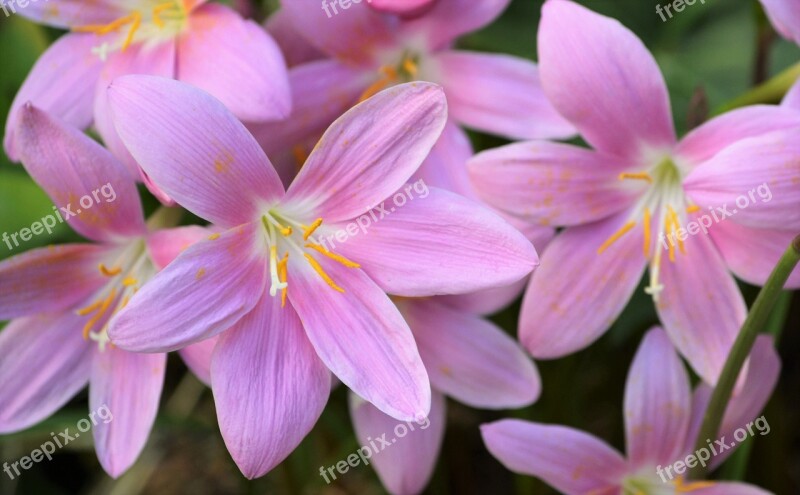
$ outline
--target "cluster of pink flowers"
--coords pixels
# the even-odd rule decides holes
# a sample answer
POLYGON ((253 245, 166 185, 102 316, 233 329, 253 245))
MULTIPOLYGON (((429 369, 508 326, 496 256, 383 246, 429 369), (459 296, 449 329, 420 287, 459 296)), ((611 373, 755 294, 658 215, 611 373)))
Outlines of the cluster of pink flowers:
MULTIPOLYGON (((663 327, 646 333, 624 388, 628 460, 599 439, 569 428, 507 419, 482 427, 486 447, 509 469, 539 477, 566 494, 658 493, 757 494, 762 490, 739 483, 663 484, 655 468, 678 461, 692 448, 710 388, 714 386, 748 310, 734 278, 762 285, 800 225, 800 85, 779 106, 757 105, 724 114, 677 139, 664 78, 644 44, 623 25, 568 0, 547 0, 538 31, 538 65, 516 57, 454 49, 455 40, 494 21, 510 0, 374 0, 329 18, 315 0, 288 0, 262 27, 223 5, 201 1, 52 0, 32 4, 19 14, 69 31, 41 57, 15 98, 6 127, 4 151, 22 165, 58 206, 85 195, 100 184, 113 183, 118 199, 65 219, 88 242, 36 249, 0 262, 0 319, 12 321, 0 334, 0 434, 19 431, 46 419, 90 383, 90 408, 106 404, 116 419, 93 430, 97 454, 105 471, 115 478, 134 465, 156 419, 168 353, 178 350, 192 371, 212 388, 222 437, 234 461, 248 479, 263 476, 286 458, 314 427, 337 380, 351 390, 353 423, 362 440, 399 422, 429 419, 431 428, 376 458, 373 465, 390 493, 419 493, 430 479, 445 430, 445 395, 474 408, 522 408, 538 400, 542 386, 533 360, 563 357, 591 345, 616 321, 636 289, 651 295, 663 327), (662 246, 659 238, 676 234, 699 214, 728 203, 767 182, 773 199, 734 214, 708 232, 662 246), (517 342, 486 318, 515 301, 524 290, 517 342), (464 127, 518 141, 475 155, 464 127), (165 206, 146 220, 136 184, 143 183, 165 206), (335 235, 372 211, 371 228, 342 240, 335 235), (179 207, 209 223, 178 227, 179 207), (425 184, 426 196, 397 202, 415 184, 425 184), (701 380, 693 395, 681 355, 701 380), (558 142, 580 136, 589 147, 558 142), (105 146, 83 133, 91 126, 105 146), (391 214, 373 215, 386 202, 391 214)), ((775 386, 780 365, 769 339, 761 338, 723 421, 726 432, 756 418, 775 386)), ((800 8, 793 1, 762 0, 780 32, 800 42, 800 8)), ((791 275, 789 287, 800 288, 800 269, 791 275)))

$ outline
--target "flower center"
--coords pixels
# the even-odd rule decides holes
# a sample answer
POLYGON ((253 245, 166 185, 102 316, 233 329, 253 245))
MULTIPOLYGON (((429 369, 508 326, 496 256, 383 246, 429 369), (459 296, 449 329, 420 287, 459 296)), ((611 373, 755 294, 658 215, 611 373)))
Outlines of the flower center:
POLYGON ((379 75, 378 79, 362 93, 359 99, 359 103, 373 96, 382 90, 393 85, 416 80, 419 70, 419 56, 410 52, 406 52, 402 54, 400 62, 395 65, 387 64, 380 67, 378 71, 379 75))
POLYGON ((113 33, 120 34, 111 41, 105 41, 91 50, 104 62, 109 53, 116 51, 125 51, 131 44, 148 41, 159 42, 173 37, 182 31, 186 24, 188 12, 182 0, 161 1, 157 0, 143 0, 136 3, 140 8, 132 9, 129 14, 107 24, 78 26, 71 29, 76 32, 90 32, 101 36, 113 33))
POLYGON ((342 293, 346 292, 325 271, 312 253, 327 257, 349 268, 359 268, 360 265, 327 249, 323 242, 319 242, 314 235, 318 228, 322 225, 323 219, 319 218, 308 224, 301 223, 275 210, 270 210, 261 217, 270 253, 269 261, 271 282, 270 289, 270 295, 274 297, 281 291, 281 305, 285 308, 288 286, 288 276, 287 269, 289 256, 292 251, 304 259, 313 270, 334 290, 342 293), (279 251, 284 254, 279 257, 279 251))
POLYGON ((684 480, 683 476, 678 476, 674 479, 661 480, 658 476, 653 477, 645 476, 631 476, 623 480, 622 485, 622 491, 623 495, 672 495, 684 493, 689 493, 709 487, 715 486, 715 482, 705 481, 700 481, 692 482, 684 480))

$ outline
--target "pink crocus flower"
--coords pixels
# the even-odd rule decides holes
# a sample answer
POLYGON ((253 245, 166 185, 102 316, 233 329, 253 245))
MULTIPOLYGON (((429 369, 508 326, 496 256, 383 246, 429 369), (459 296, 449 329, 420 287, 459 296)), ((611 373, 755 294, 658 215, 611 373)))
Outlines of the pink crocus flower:
POLYGON ((0 430, 0 434, 23 430, 49 417, 89 383, 89 405, 91 412, 107 406, 114 419, 94 425, 93 432, 98 458, 107 473, 116 478, 131 466, 144 446, 155 419, 163 383, 166 354, 134 354, 109 345, 107 330, 110 319, 167 261, 195 239, 197 227, 157 230, 167 223, 167 217, 158 213, 145 224, 137 190, 124 168, 111 154, 84 134, 28 104, 20 109, 17 145, 24 166, 62 210, 71 228, 96 243, 63 245, 31 250, 0 263, 0 319, 13 319, 0 334, 0 430), (87 209, 84 198, 89 197, 94 203, 87 209))
MULTIPOLYGON (((122 160, 135 177, 139 178, 139 169, 117 138, 109 119, 105 89, 113 79, 123 74, 150 74, 178 79, 208 91, 219 99, 241 119, 251 121, 269 121, 285 117, 290 111, 290 94, 284 61, 276 43, 256 23, 242 19, 236 12, 220 4, 205 4, 205 0, 100 0, 88 2, 73 0, 51 0, 31 3, 18 14, 51 26, 70 29, 70 33, 60 38, 39 59, 15 98, 6 124, 4 146, 7 154, 13 161, 18 159, 14 136, 16 116, 21 106, 27 101, 83 130, 93 123, 109 149, 122 160)), ((163 200, 169 200, 154 189, 163 200)))
POLYGON ((137 294, 112 323, 109 333, 114 344, 132 351, 165 352, 221 335, 212 355, 211 378, 223 438, 242 472, 250 478, 263 475, 288 455, 314 425, 328 399, 331 370, 346 386, 385 413, 404 421, 425 417, 430 410, 430 384, 410 330, 386 292, 406 297, 474 291, 513 283, 528 274, 537 262, 535 251, 523 235, 477 204, 445 191, 431 190, 427 198, 409 202, 372 226, 368 235, 356 235, 334 245, 323 245, 357 218, 403 188, 435 142, 446 120, 446 103, 440 87, 420 82, 387 90, 353 108, 330 127, 287 192, 258 143, 222 104, 200 90, 163 78, 127 76, 116 80, 108 90, 116 128, 129 150, 154 181, 188 210, 226 230, 188 249, 137 294))
POLYGON ((752 439, 734 437, 736 430, 749 428, 753 435, 762 431, 764 426, 754 429, 754 421, 767 401, 778 379, 780 363, 769 336, 760 336, 750 358, 750 372, 740 393, 729 403, 718 438, 706 440, 715 450, 707 449, 708 456, 694 451, 694 440, 699 431, 700 421, 710 394, 710 388, 702 382, 692 397, 689 380, 684 367, 666 335, 661 329, 652 329, 645 337, 636 355, 627 378, 624 401, 625 437, 627 460, 612 447, 596 437, 569 427, 508 419, 481 426, 483 438, 490 452, 511 471, 537 477, 566 495, 612 495, 635 494, 658 495, 689 493, 700 495, 767 495, 766 491, 751 485, 735 482, 689 482, 684 480, 685 464, 697 465, 699 457, 704 457, 714 469, 738 446, 737 441, 756 441, 752 439), (726 445, 724 453, 717 440, 726 445), (694 462, 686 458, 690 454, 695 457, 694 462))
MULTIPOLYGON (((763 106, 746 108, 716 118, 677 141, 673 129, 667 89, 655 61, 638 38, 619 23, 567 0, 550 0, 545 4, 539 35, 540 65, 544 89, 558 110, 576 126, 594 151, 566 144, 537 141, 518 143, 481 153, 468 164, 473 183, 482 199, 496 208, 539 225, 567 227, 548 246, 524 298, 518 337, 535 358, 557 358, 587 347, 604 333, 621 313, 648 266, 650 279, 645 291, 653 297, 659 316, 674 344, 705 382, 715 383, 733 341, 745 317, 747 308, 731 273, 752 284, 762 284, 800 227, 800 146, 796 138, 800 114, 786 108, 763 106), (744 196, 749 206, 742 208, 740 196, 744 196)), ((789 287, 800 287, 799 269, 791 277, 789 287)))
POLYGON ((433 7, 437 0, 365 0, 371 7, 379 11, 412 17, 420 15, 433 7))
POLYGON ((769 19, 777 31, 785 38, 800 44, 800 4, 792 0, 760 0, 769 19))
POLYGON ((446 395, 472 407, 491 409, 520 408, 531 404, 538 399, 541 389, 541 382, 534 364, 519 345, 498 327, 477 314, 450 305, 446 297, 399 299, 397 305, 412 331, 433 387, 431 410, 424 423, 410 423, 415 429, 400 437, 397 420, 383 413, 370 404, 351 394, 351 414, 360 445, 370 445, 371 439, 388 438, 391 445, 373 454, 370 461, 387 490, 393 494, 417 494, 425 488, 434 470, 444 435, 446 420, 446 395))

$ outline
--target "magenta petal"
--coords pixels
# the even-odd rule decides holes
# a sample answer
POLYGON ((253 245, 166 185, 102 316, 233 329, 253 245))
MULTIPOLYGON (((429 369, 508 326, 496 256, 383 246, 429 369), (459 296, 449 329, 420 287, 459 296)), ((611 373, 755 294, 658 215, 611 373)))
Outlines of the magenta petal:
POLYGON ((506 55, 459 51, 447 51, 437 55, 434 62, 438 76, 436 80, 444 87, 448 101, 451 117, 458 122, 469 127, 513 139, 534 139, 567 138, 576 134, 573 126, 561 116, 547 99, 541 87, 538 69, 535 64, 527 60, 506 55))
POLYGON ((455 39, 465 34, 478 30, 494 21, 506 8, 511 0, 482 0, 478 2, 471 0, 435 0, 434 7, 419 18, 402 24, 402 29, 406 36, 414 37, 419 33, 425 36, 430 50, 443 48, 452 44, 455 39))
POLYGON ((303 322, 306 333, 320 358, 344 384, 385 413, 400 420, 406 421, 427 415, 430 407, 430 389, 429 380, 409 327, 398 310, 388 297, 361 269, 344 267, 325 258, 318 261, 330 277, 345 293, 340 293, 332 288, 302 260, 290 261, 288 277, 288 297, 303 322))
MULTIPOLYGON (((39 108, 61 119, 66 123, 81 129, 88 127, 92 121, 92 103, 95 92, 95 82, 99 76, 103 64, 97 56, 91 53, 91 48, 98 44, 100 39, 92 34, 68 34, 59 39, 39 58, 14 99, 6 124, 4 142, 5 151, 12 160, 18 160, 15 138, 18 116, 18 112, 24 104, 31 102, 39 108)), ((40 0, 40 5, 48 5, 40 0)))
POLYGON ((327 402, 330 389, 330 374, 315 353, 304 332, 301 322, 291 305, 281 308, 280 298, 265 293, 256 307, 228 331, 221 335, 212 358, 212 385, 220 427, 226 446, 242 472, 250 480, 264 475, 281 462, 292 452, 313 427, 327 402))
POLYGON ((431 398, 431 409, 429 414, 424 420, 401 423, 377 409, 351 392, 349 401, 351 417, 360 446, 357 452, 358 458, 356 462, 365 464, 371 463, 387 491, 393 494, 417 494, 422 492, 428 483, 433 473, 444 436, 446 421, 446 401, 443 395, 434 391, 431 398))
POLYGON ((800 81, 797 81, 787 93, 781 103, 781 106, 788 108, 794 111, 800 111, 800 81))
POLYGON ((661 282, 664 286, 656 305, 661 320, 673 343, 701 378, 711 384, 715 384, 735 338, 745 318, 747 311, 742 295, 710 238, 701 234, 688 238, 685 244, 686 254, 677 253, 675 262, 664 259, 661 264, 661 282))
POLYGON ((182 252, 196 243, 209 238, 214 232, 210 228, 197 226, 186 226, 169 229, 158 230, 148 235, 146 242, 148 253, 156 268, 160 270, 164 268, 168 265, 182 252))
POLYGON ((56 312, 70 309, 89 298, 93 293, 108 281, 98 269, 99 265, 110 252, 110 248, 92 245, 73 244, 34 249, 0 262, 0 320, 8 319, 35 314, 56 312))
POLYGON ((733 482, 716 482, 714 486, 700 489, 692 489, 691 492, 694 495, 774 495, 773 493, 762 489, 759 487, 743 483, 733 482))
POLYGON ((405 16, 415 16, 420 15, 436 4, 437 0, 370 0, 369 5, 377 10, 389 13, 405 16))
POLYGON ((197 378, 206 385, 211 386, 211 368, 213 352, 219 340, 220 336, 218 335, 212 338, 190 345, 179 350, 180 355, 186 365, 197 378))
POLYGON ((684 441, 689 427, 691 408, 691 396, 689 381, 684 365, 663 330, 655 327, 646 334, 631 365, 626 382, 624 402, 624 413, 626 433, 626 450, 633 471, 649 465, 671 464, 683 453, 684 441))
POLYGON ((561 492, 570 495, 585 495, 591 493, 603 493, 611 487, 618 487, 627 470, 626 462, 618 452, 602 441, 586 433, 562 426, 538 424, 520 420, 506 419, 481 426, 481 434, 488 449, 506 468, 517 473, 538 477, 561 492))
POLYGON ((529 278, 526 277, 515 283, 504 287, 494 288, 467 294, 442 296, 436 297, 438 301, 454 309, 472 314, 483 315, 489 315, 497 313, 509 306, 520 297, 529 283, 529 278))
POLYGON ((89 380, 92 346, 82 339, 81 331, 85 318, 67 313, 55 316, 37 316, 13 320, 0 333, 0 381, 3 385, 0 389, 0 435, 25 429, 47 418, 61 407, 83 388, 89 380))
POLYGON ((585 348, 596 340, 610 327, 627 304, 642 276, 646 263, 642 254, 643 238, 642 229, 637 228, 626 234, 602 253, 598 255, 598 248, 627 222, 628 213, 623 214, 589 225, 568 228, 554 239, 544 251, 539 268, 535 271, 523 301, 520 317, 519 339, 534 357, 548 359, 560 357, 585 348))
POLYGON ((277 45, 263 29, 252 21, 243 19, 228 7, 216 4, 207 4, 194 11, 188 20, 189 26, 178 41, 176 78, 204 90, 217 98, 239 119, 247 121, 264 121, 284 118, 289 114, 291 99, 284 60, 277 45))
POLYGON ((297 204, 297 208, 322 216, 328 223, 351 219, 365 212, 398 190, 418 168, 440 136, 447 120, 447 105, 442 89, 434 84, 420 82, 404 84, 385 90, 354 107, 334 122, 325 133, 288 190, 284 202, 297 204))
POLYGON ((289 14, 282 8, 271 14, 264 25, 266 30, 278 45, 281 52, 285 58, 289 68, 309 62, 326 58, 326 55, 313 46, 303 37, 297 31, 294 27, 289 14))
POLYGON ((7 10, 6 17, 12 8, 16 7, 19 14, 38 23, 60 28, 69 28, 83 25, 106 24, 126 14, 126 9, 124 3, 117 0, 96 0, 87 2, 86 0, 59 0, 49 4, 49 0, 33 0, 25 3, 24 7, 18 2, 5 1, 3 10, 7 10))
POLYGON ((20 111, 20 126, 17 137, 18 150, 25 168, 62 211, 64 218, 77 232, 90 239, 101 242, 115 241, 124 238, 143 235, 146 231, 141 203, 135 183, 122 164, 100 145, 77 129, 67 126, 31 105, 27 105, 20 111))
POLYGON ((454 124, 453 120, 449 119, 441 135, 429 154, 414 174, 409 182, 423 181, 426 185, 450 191, 471 199, 477 199, 474 188, 470 181, 466 166, 467 161, 473 156, 474 152, 469 137, 466 132, 454 124))
POLYGON ((531 404, 538 399, 541 391, 540 377, 532 361, 515 341, 497 326, 481 317, 449 308, 433 299, 419 299, 401 300, 398 304, 413 333, 433 387, 463 403, 473 407, 498 409, 523 407, 531 404))
POLYGON ((576 126, 584 138, 599 150, 630 158, 638 158, 650 150, 660 150, 676 144, 669 99, 665 82, 656 62, 642 42, 629 30, 615 20, 598 14, 576 3, 564 0, 549 0, 544 6, 538 38, 540 70, 544 90, 560 113, 576 126))
POLYGON ((93 362, 89 401, 90 410, 98 414, 94 419, 93 432, 97 454, 103 468, 112 478, 117 478, 131 467, 142 451, 155 421, 162 390, 166 365, 166 354, 137 354, 109 347, 96 353, 93 362), (100 420, 105 415, 109 420, 100 420))
POLYGON ((177 259, 145 285, 116 316, 110 323, 109 334, 113 343, 124 349, 137 352, 168 352, 208 339, 225 330, 251 311, 261 297, 267 278, 267 260, 260 254, 266 250, 257 234, 258 226, 244 225, 225 232, 217 239, 199 242, 180 254, 177 259))
POLYGON ((782 36, 799 44, 800 44, 800 5, 791 0, 760 0, 770 21, 775 28, 782 36))
POLYGON ((263 151, 241 123, 217 100, 202 91, 177 81, 154 77, 133 75, 116 79, 108 90, 113 120, 120 137, 136 160, 155 183, 180 204, 199 216, 223 227, 231 227, 254 220, 262 207, 278 201, 283 195, 283 187, 278 176, 263 151))

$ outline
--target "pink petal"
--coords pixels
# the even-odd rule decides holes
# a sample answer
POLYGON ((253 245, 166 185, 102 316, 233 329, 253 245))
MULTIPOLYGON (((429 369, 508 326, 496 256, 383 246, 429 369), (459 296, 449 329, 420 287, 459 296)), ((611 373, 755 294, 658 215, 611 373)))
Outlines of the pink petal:
POLYGON ((72 244, 34 249, 0 262, 0 316, 2 320, 41 313, 49 313, 67 310, 86 300, 108 280, 98 269, 99 265, 110 252, 109 248, 99 246, 82 244, 72 244))
POLYGON ((552 241, 542 255, 540 267, 536 270, 523 300, 520 318, 519 339, 535 358, 550 359, 564 356, 587 347, 602 335, 613 323, 627 304, 642 276, 646 262, 642 254, 643 232, 639 227, 624 235, 599 255, 598 248, 628 221, 628 214, 624 213, 589 225, 568 228, 552 241))
MULTIPOLYGON (((92 121, 92 105, 95 89, 95 84, 103 65, 99 58, 89 51, 101 41, 94 34, 68 34, 59 39, 39 58, 14 99, 5 126, 4 148, 9 158, 15 161, 19 159, 15 138, 19 110, 24 104, 31 102, 39 108, 61 119, 66 123, 81 129, 88 127, 92 121)), ((39 5, 47 5, 44 1, 39 5)))
POLYGON ((586 140, 599 150, 635 159, 650 151, 660 151, 675 144, 675 136, 666 84, 655 60, 641 41, 629 30, 615 20, 595 13, 579 4, 564 0, 552 0, 545 3, 539 33, 539 57, 542 82, 545 92, 562 115, 575 125, 586 140))
POLYGON ((696 204, 704 208, 727 208, 732 220, 739 224, 751 227, 784 230, 800 230, 800 162, 797 158, 800 148, 797 137, 800 128, 770 133, 759 137, 747 139, 729 147, 695 169, 683 182, 687 193, 696 204))
POLYGON ((406 421, 427 415, 430 407, 430 388, 427 374, 420 358, 410 329, 397 309, 382 291, 361 269, 344 267, 325 258, 317 260, 331 278, 345 293, 335 292, 305 261, 289 259, 288 296, 303 323, 306 332, 319 357, 344 384, 385 413, 400 420, 406 421), (342 339, 343 331, 348 337, 342 339))
POLYGON ((377 10, 393 14, 405 16, 415 16, 420 15, 435 5, 438 0, 370 0, 369 5, 377 10))
POLYGON ((626 473, 626 463, 622 456, 606 443, 586 433, 562 426, 538 424, 514 419, 507 419, 480 426, 483 439, 488 449, 506 468, 517 473, 538 477, 561 492, 570 495, 585 495, 589 493, 606 493, 602 491, 619 485, 621 479, 626 473))
POLYGON ((178 351, 184 362, 190 370, 200 381, 211 387, 211 368, 213 352, 219 340, 220 336, 218 335, 209 339, 188 346, 178 351))
POLYGON ((132 466, 144 448, 156 417, 162 390, 166 365, 166 354, 135 354, 108 346, 103 352, 96 352, 93 361, 89 402, 90 410, 102 414, 101 409, 106 408, 106 417, 114 417, 107 421, 97 418, 93 428, 93 433, 97 455, 104 470, 113 478, 117 478, 132 466))
POLYGON ((447 190, 477 201, 478 197, 467 173, 466 163, 474 154, 470 139, 466 132, 454 124, 453 120, 449 119, 441 135, 427 157, 414 174, 409 182, 423 181, 426 185, 447 190))
POLYGON ((755 486, 743 483, 735 482, 716 482, 714 486, 700 489, 694 489, 690 491, 694 495, 773 495, 772 493, 755 486))
POLYGON ((792 87, 785 96, 782 101, 781 106, 788 108, 795 111, 800 111, 800 81, 797 81, 792 87))
POLYGON ((383 205, 388 216, 381 218, 384 214, 375 213, 376 223, 368 213, 353 222, 331 226, 327 232, 356 231, 355 235, 340 244, 336 239, 336 233, 321 237, 328 247, 361 264, 366 272, 388 293, 410 297, 473 292, 478 290, 507 286, 528 275, 538 265, 538 257, 534 248, 525 237, 488 209, 470 200, 449 192, 426 187, 427 195, 418 186, 419 182, 408 186, 383 205), (398 196, 404 200, 402 206, 397 200, 398 196), (359 225, 369 224, 359 231, 359 225))
POLYGON ((431 83, 408 83, 385 90, 356 106, 334 122, 325 133, 288 190, 284 201, 298 203, 297 208, 316 213, 329 223, 353 218, 365 212, 402 187, 428 154, 441 133, 447 119, 447 104, 441 88, 431 83))
POLYGON ((223 227, 231 227, 253 220, 264 205, 276 202, 283 194, 283 187, 277 174, 257 143, 244 127, 221 103, 202 91, 177 81, 147 76, 126 76, 116 80, 108 90, 114 123, 122 140, 147 174, 177 202, 199 216, 223 227))
POLYGON ((0 389, 0 433, 4 434, 23 430, 45 419, 62 407, 87 384, 89 378, 92 347, 82 339, 81 330, 85 318, 66 313, 53 316, 39 316, 17 319, 8 324, 0 333, 0 381, 4 384, 0 389))
POLYGON ((257 234, 258 226, 245 225, 225 232, 218 238, 197 243, 180 254, 177 259, 144 286, 116 316, 110 323, 109 334, 113 343, 124 349, 137 352, 168 352, 208 339, 225 330, 251 311, 261 297, 267 278, 266 272, 267 262, 261 253, 266 250, 257 234))
POLYGON ((206 239, 213 235, 213 231, 209 228, 197 226, 187 226, 168 229, 158 230, 148 235, 147 240, 147 247, 149 256, 159 270, 163 269, 168 265, 182 252, 196 243, 206 239))
POLYGON ((466 126, 513 139, 529 139, 568 138, 576 133, 572 125, 559 114, 545 96, 541 86, 538 69, 534 63, 523 59, 506 55, 459 51, 446 51, 437 55, 434 62, 437 80, 445 89, 452 118, 466 126))
POLYGON ((672 464, 683 452, 684 443, 690 423, 691 395, 688 377, 683 364, 663 330, 655 327, 646 334, 637 352, 629 371, 625 386, 624 409, 626 436, 626 451, 633 470, 649 465, 672 464))
POLYGON ((284 9, 281 9, 271 14, 264 25, 265 29, 278 45, 289 67, 295 66, 316 60, 326 58, 325 54, 316 48, 297 32, 293 25, 289 15, 284 9))
MULTIPOLYGON (((371 464, 376 471, 383 485, 390 494, 417 494, 422 492, 429 482, 435 468, 444 435, 446 422, 446 401, 443 395, 434 391, 431 398, 431 411, 425 419, 419 422, 411 421, 402 423, 380 411, 369 403, 351 393, 349 402, 352 420, 360 446, 352 465, 371 464)), ((353 454, 347 457, 349 462, 353 454)))
POLYGON ((33 0, 25 3, 24 7, 18 2, 5 1, 3 9, 7 17, 9 13, 18 13, 23 16, 38 23, 60 28, 70 28, 84 25, 101 24, 106 24, 125 15, 127 10, 121 2, 114 0, 97 0, 89 2, 82 0, 59 0, 51 4, 48 0, 33 0))
POLYGON ((221 336, 212 358, 211 377, 220 428, 227 447, 243 474, 249 479, 263 476, 288 456, 312 429, 327 402, 330 389, 330 374, 316 355, 303 330, 303 325, 291 305, 281 309, 281 299, 265 293, 252 311, 221 336))
POLYGON ((188 20, 189 25, 178 40, 177 55, 177 79, 193 85, 215 96, 239 119, 250 121, 265 121, 285 118, 289 114, 291 99, 284 60, 277 45, 263 29, 252 21, 245 20, 229 8, 219 4, 207 4, 194 11, 188 20))
MULTIPOLYGON (((768 277, 797 234, 795 231, 752 228, 742 226, 732 221, 726 221, 712 226, 709 231, 715 245, 722 255, 729 269, 739 278, 753 285, 761 286, 765 284, 768 277)), ((800 268, 795 268, 786 285, 787 288, 800 288, 800 268)))
POLYGON ((429 50, 439 49, 449 46, 458 37, 478 30, 494 21, 509 6, 510 0, 482 0, 478 2, 470 0, 436 0, 433 8, 417 19, 404 23, 402 29, 406 36, 414 38, 418 32, 425 36, 429 50))
POLYGON ((790 0, 760 0, 770 21, 775 28, 782 36, 799 44, 800 44, 800 5, 790 0))
POLYGON ((443 296, 436 297, 436 300, 454 309, 472 314, 483 315, 489 315, 497 313, 509 306, 520 297, 527 286, 530 278, 526 277, 515 283, 504 287, 489 289, 468 294, 443 296))
POLYGON ((31 105, 27 105, 21 110, 17 141, 20 157, 26 169, 62 211, 64 219, 80 234, 95 241, 106 242, 142 235, 146 232, 140 199, 134 182, 121 163, 100 145, 77 129, 67 126, 31 105))
POLYGON ((673 343, 701 378, 711 384, 715 383, 736 336, 747 313, 744 301, 734 280, 710 239, 702 234, 688 238, 685 244, 686 254, 677 253, 675 263, 670 262, 665 256, 661 264, 661 283, 665 287, 656 305, 661 320, 673 343))
POLYGON ((540 377, 532 361, 515 341, 494 324, 478 316, 452 309, 430 298, 401 300, 397 303, 413 332, 433 387, 472 407, 498 409, 523 407, 531 404, 537 400, 541 391, 540 377))
POLYGON ((482 199, 494 207, 511 215, 519 216, 541 225, 579 225, 605 218, 630 206, 640 190, 637 186, 629 188, 619 180, 619 174, 631 168, 631 164, 612 156, 565 144, 538 141, 511 144, 479 153, 469 161, 468 168, 472 182, 482 199))
POLYGON ((729 112, 711 120, 689 133, 680 143, 675 152, 679 156, 694 165, 699 164, 714 157, 719 152, 741 140, 775 131, 798 126, 800 122, 800 114, 792 109, 765 105, 747 107, 729 112))

